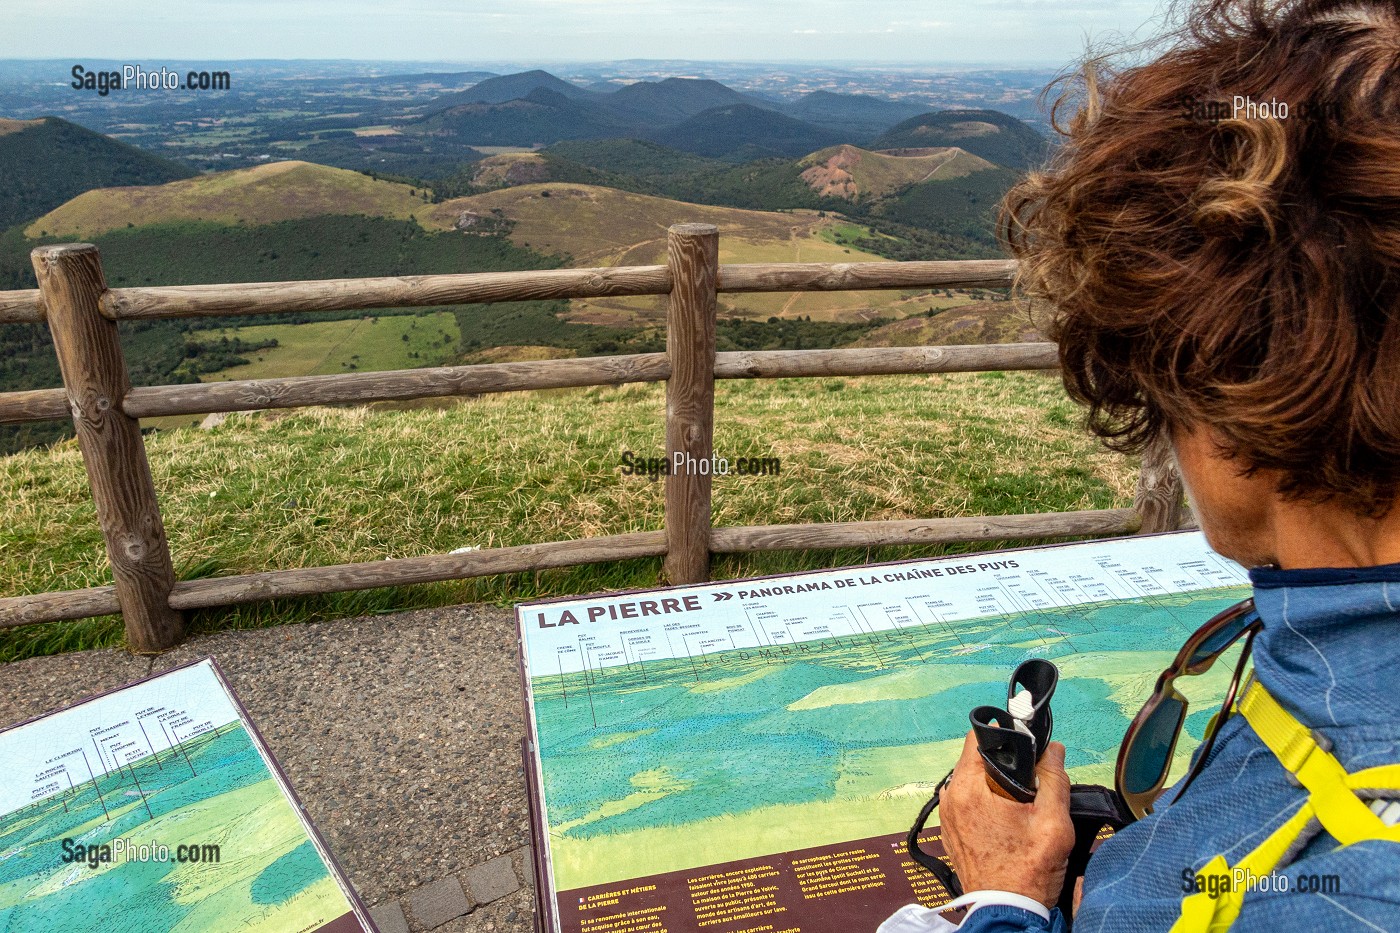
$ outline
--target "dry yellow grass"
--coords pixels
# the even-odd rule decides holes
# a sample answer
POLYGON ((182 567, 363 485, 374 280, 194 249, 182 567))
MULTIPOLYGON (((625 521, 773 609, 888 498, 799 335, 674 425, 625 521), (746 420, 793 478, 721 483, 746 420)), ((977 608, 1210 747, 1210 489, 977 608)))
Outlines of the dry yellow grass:
POLYGON ((859 198, 877 198, 918 183, 963 177, 974 172, 997 168, 994 164, 956 147, 935 147, 919 150, 870 151, 846 144, 823 149, 804 158, 797 164, 804 168, 802 179, 821 195, 852 200, 859 198))
POLYGON ((43 119, 25 120, 20 120, 9 118, 0 118, 0 136, 21 131, 28 128, 42 124, 43 119))
POLYGON ((24 231, 29 238, 44 235, 89 238, 113 229, 160 223, 202 221, 229 224, 264 224, 328 214, 344 215, 359 214, 405 219, 430 207, 412 193, 412 186, 374 179, 354 171, 298 161, 280 161, 250 168, 198 176, 161 185, 96 189, 81 194, 31 223, 24 231))
MULTIPOLYGON (((569 254, 579 266, 651 264, 664 262, 667 228, 676 223, 712 223, 719 227, 722 243, 739 240, 761 243, 807 241, 832 221, 813 211, 772 212, 702 205, 585 184, 551 182, 517 186, 446 201, 419 215, 422 225, 429 228, 451 229, 463 210, 486 214, 498 209, 516 225, 510 239, 542 251, 569 254)), ((858 258, 879 261, 879 257, 862 254, 858 258)), ((746 261, 730 258, 722 261, 746 261)))
MULTIPOLYGON (((824 235, 836 225, 850 226, 845 220, 813 211, 769 212, 695 204, 572 182, 522 185, 444 202, 418 217, 423 226, 449 230, 464 210, 486 215, 497 209, 515 224, 510 237, 515 243, 546 252, 568 254, 576 267, 664 264, 668 229, 677 222, 713 223, 720 229, 720 263, 791 262, 885 262, 884 257, 840 244, 824 235)), ((754 318, 811 316, 814 321, 848 321, 899 316, 923 309, 927 302, 914 306, 909 295, 901 292, 858 291, 761 295, 722 295, 719 304, 720 315, 754 318)), ((664 306, 660 298, 583 299, 571 303, 570 319, 578 322, 624 324, 654 323, 664 318, 664 306)))
POLYGON ((929 316, 920 315, 893 322, 874 329, 857 339, 852 345, 870 347, 957 345, 1020 342, 1038 342, 1046 340, 1023 301, 980 301, 952 307, 929 316))

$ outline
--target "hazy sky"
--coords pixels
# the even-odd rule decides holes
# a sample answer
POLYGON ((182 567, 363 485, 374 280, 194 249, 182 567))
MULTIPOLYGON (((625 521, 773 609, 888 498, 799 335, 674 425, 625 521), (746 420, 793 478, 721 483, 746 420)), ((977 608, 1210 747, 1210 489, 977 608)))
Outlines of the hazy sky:
POLYGON ((269 58, 332 58, 469 62, 486 60, 599 61, 633 58, 782 61, 822 60, 1060 64, 1078 55, 1086 38, 1141 30, 1154 16, 1155 0, 0 0, 0 58, 100 58, 159 65, 162 60, 269 58))

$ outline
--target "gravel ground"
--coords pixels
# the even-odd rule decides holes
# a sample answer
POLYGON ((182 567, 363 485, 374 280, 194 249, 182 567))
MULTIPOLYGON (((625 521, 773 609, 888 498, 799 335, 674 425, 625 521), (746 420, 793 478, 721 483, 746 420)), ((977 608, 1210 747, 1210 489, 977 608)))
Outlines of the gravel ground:
POLYGON ((529 831, 520 749, 523 726, 514 619, 510 610, 474 605, 316 624, 306 624, 196 636, 158 659, 137 658, 117 650, 74 653, 0 665, 0 727, 206 655, 216 658, 360 895, 390 933, 399 908, 408 914, 408 929, 435 929, 450 933, 528 930, 534 921, 528 859, 529 831), (455 876, 467 892, 471 911, 431 927, 413 919, 414 891, 427 885, 450 883, 455 876), (500 855, 511 857, 521 888, 481 905, 471 898, 473 869, 500 855))

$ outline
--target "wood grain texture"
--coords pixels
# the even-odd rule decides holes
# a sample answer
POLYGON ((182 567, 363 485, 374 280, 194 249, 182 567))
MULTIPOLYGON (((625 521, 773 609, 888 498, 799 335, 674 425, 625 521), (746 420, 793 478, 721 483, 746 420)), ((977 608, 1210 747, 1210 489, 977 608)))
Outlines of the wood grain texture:
POLYGON ((941 373, 1010 370, 1045 370, 1058 368, 1057 347, 1050 343, 833 349, 823 350, 739 351, 717 353, 715 375, 720 379, 880 375, 914 373, 941 373))
POLYGON ((63 389, 43 389, 13 392, 0 394, 0 424, 67 419, 71 416, 66 393, 63 389))
POLYGON ((1141 534, 1178 530, 1183 524, 1185 501, 1185 491, 1169 441, 1164 434, 1160 434, 1143 452, 1140 472, 1134 498, 1134 507, 1141 518, 1141 534))
POLYGON ((1058 513, 790 525, 771 525, 716 527, 711 532, 712 549, 717 553, 935 544, 1040 537, 1129 534, 1137 530, 1138 515, 1132 508, 1058 513))
MULTIPOLYGON (((666 294, 673 290, 669 266, 639 266, 285 282, 120 288, 107 291, 101 299, 103 313, 115 319, 147 319, 426 306, 509 301, 666 294)), ((719 267, 716 290, 723 292, 817 291, 936 287, 1009 287, 1017 264, 1010 260, 913 262, 732 264, 719 267)), ((20 298, 22 314, 37 314, 20 298)))
POLYGON ((102 297, 102 312, 113 319, 150 319, 343 310, 572 298, 667 294, 671 282, 665 266, 630 267, 571 269, 280 282, 123 288, 110 290, 102 297))
POLYGON ((0 291, 0 324, 17 323, 37 323, 45 320, 44 307, 40 291, 36 288, 27 290, 0 291))
POLYGON ((538 389, 664 381, 670 375, 670 363, 664 353, 622 356, 534 361, 370 373, 361 373, 134 388, 128 393, 123 408, 128 417, 138 418, 283 408, 481 394, 538 389))
POLYGON ((114 585, 86 589, 0 598, 0 629, 40 623, 85 618, 118 613, 122 610, 114 585))
POLYGON ((39 247, 30 254, 47 310, 47 316, 109 558, 130 649, 138 653, 157 652, 174 646, 183 636, 182 618, 167 602, 174 579, 168 545, 138 421, 123 413, 122 402, 130 386, 115 324, 101 315, 97 302, 106 288, 97 248, 87 244, 39 247))
POLYGON ((668 233, 668 263, 673 283, 667 315, 667 354, 671 363, 671 376, 667 383, 666 426, 666 462, 674 464, 678 455, 683 458, 681 467, 668 473, 665 480, 665 524, 669 547, 663 569, 667 582, 673 585, 705 582, 709 577, 712 477, 708 469, 713 453, 714 390, 716 349, 716 288, 718 269, 718 227, 705 224, 684 224, 671 227, 668 233))
POLYGON ((666 535, 662 530, 559 542, 539 543, 459 554, 437 555, 261 573, 230 577, 183 581, 175 584, 170 603, 181 610, 216 607, 276 598, 414 584, 656 556, 666 553, 666 535))
MULTIPOLYGON (((436 555, 177 582, 169 598, 174 607, 189 611, 270 599, 422 583, 663 555, 668 552, 667 533, 658 530, 563 542, 541 543, 450 555, 436 555)), ((932 544, 1037 537, 1127 534, 1137 530, 1137 513, 1129 509, 963 518, 798 525, 723 527, 712 530, 712 547, 717 553, 910 544, 932 544)), ((114 586, 0 599, 0 628, 113 613, 120 608, 114 586)))
POLYGON ((1015 260, 971 260, 965 261, 868 262, 835 264, 793 263, 729 264, 720 267, 718 290, 725 293, 791 291, 837 291, 890 288, 975 287, 992 288, 1010 286, 1017 267, 1015 260))

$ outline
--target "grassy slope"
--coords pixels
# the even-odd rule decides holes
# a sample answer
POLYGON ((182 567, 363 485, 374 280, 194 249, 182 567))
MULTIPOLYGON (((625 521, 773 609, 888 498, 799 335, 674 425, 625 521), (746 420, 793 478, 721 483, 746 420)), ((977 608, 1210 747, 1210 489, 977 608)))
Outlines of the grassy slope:
POLYGON ((578 265, 614 265, 664 262, 667 227, 678 222, 714 223, 720 228, 721 241, 740 238, 760 242, 785 241, 807 237, 825 224, 814 212, 779 213, 695 204, 589 185, 569 183, 546 183, 519 186, 447 201, 433 206, 422 218, 424 227, 449 229, 463 209, 485 214, 497 208, 516 223, 511 239, 543 251, 571 255, 578 265))
MULTIPOLYGON (((229 367, 201 377, 205 382, 344 373, 355 370, 380 371, 414 368, 456 361, 461 336, 454 313, 435 310, 421 315, 373 316, 298 324, 253 325, 198 332, 198 340, 210 342, 225 336, 253 344, 276 339, 278 346, 242 354, 248 363, 229 367)), ((175 416, 143 420, 143 426, 167 428, 200 423, 201 417, 175 416)))
MULTIPOLYGON (((499 236, 464 236, 454 232, 426 232, 412 221, 325 215, 258 226, 187 223, 114 230, 93 238, 101 250, 108 283, 113 286, 256 281, 442 273, 557 267, 559 259, 520 249, 499 236)), ((210 321, 172 320, 123 325, 123 348, 134 385, 167 384, 178 378, 188 329, 210 321)), ((46 329, 34 325, 0 325, 0 391, 43 388, 62 384, 46 329)), ((45 422, 32 425, 0 426, 0 452, 68 436, 72 431, 64 422, 45 422)), ((33 285, 19 276, 22 267, 28 269, 28 242, 15 231, 0 240, 0 282, 15 277, 17 286, 33 285)), ((311 315, 267 315, 246 321, 224 320, 212 324, 283 324, 298 318, 361 318, 364 311, 311 315)), ((419 357, 394 358, 394 365, 430 365, 440 361, 421 352, 419 357)), ((351 357, 365 351, 352 349, 332 362, 357 363, 362 370, 372 367, 351 357)), ((266 334, 288 343, 305 342, 303 338, 275 333, 266 334)), ((399 346, 396 350, 417 351, 421 348, 399 346)), ((188 423, 188 418, 160 424, 188 423)))
POLYGON ((436 311, 419 316, 368 316, 350 320, 317 322, 295 325, 260 325, 199 334, 201 339, 209 340, 225 334, 250 342, 277 338, 279 347, 257 352, 260 359, 219 371, 216 380, 273 378, 282 376, 331 374, 357 369, 375 371, 410 368, 437 363, 443 358, 455 354, 459 336, 455 317, 449 312, 436 311))
MULTIPOLYGON (((641 385, 479 397, 445 410, 312 409, 285 416, 234 416, 213 431, 178 430, 148 437, 150 459, 179 577, 189 578, 565 539, 662 527, 662 485, 619 473, 621 451, 659 457, 663 450, 664 388, 641 385)), ((1101 451, 1077 426, 1077 417, 1056 379, 1042 373, 726 382, 717 391, 716 450, 722 456, 777 456, 783 460, 780 477, 715 479, 715 523, 726 525, 1007 513, 1124 506, 1131 500, 1131 464, 1101 451)), ((69 442, 0 459, 0 591, 8 595, 94 586, 110 580, 79 451, 69 442)), ((280 623, 473 600, 507 602, 527 597, 653 585, 660 560, 639 560, 620 564, 261 604, 195 615, 195 630, 280 623)), ((120 623, 110 620, 22 627, 0 634, 0 660, 120 641, 120 623)), ((717 558, 716 576, 729 577, 938 553, 934 548, 886 548, 717 558)))
POLYGON ((134 226, 202 221, 230 224, 266 224, 321 215, 365 215, 404 220, 428 207, 409 185, 373 179, 358 172, 301 162, 288 161, 208 175, 157 186, 98 189, 84 193, 32 222, 25 230, 26 236, 92 237, 107 231, 134 226))
POLYGON ((1024 303, 1019 301, 982 301, 950 308, 927 316, 911 317, 876 328, 854 341, 855 346, 874 347, 984 344, 1010 342, 1039 342, 1045 339, 1037 329, 1024 303))
POLYGON ((848 144, 818 151, 799 161, 805 179, 819 195, 851 199, 871 199, 883 197, 915 184, 963 177, 974 172, 997 168, 989 162, 955 147, 933 149, 910 155, 896 155, 864 150, 848 144))
MULTIPOLYGON (((664 263, 667 227, 680 222, 713 223, 720 229, 720 262, 842 262, 885 261, 873 253, 836 242, 825 232, 842 221, 815 211, 773 212, 703 205, 576 183, 544 183, 518 186, 443 202, 418 218, 426 227, 448 229, 466 209, 483 215, 498 209, 516 224, 509 237, 519 245, 546 252, 570 255, 574 266, 646 265, 664 263)), ((859 321, 873 315, 896 316, 914 311, 907 294, 896 292, 835 292, 825 293, 720 296, 720 314, 752 318, 812 316, 813 320, 859 321)), ((664 316, 660 299, 592 299, 572 302, 571 319, 591 323, 658 323, 664 316)))

